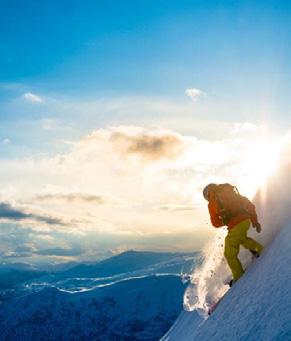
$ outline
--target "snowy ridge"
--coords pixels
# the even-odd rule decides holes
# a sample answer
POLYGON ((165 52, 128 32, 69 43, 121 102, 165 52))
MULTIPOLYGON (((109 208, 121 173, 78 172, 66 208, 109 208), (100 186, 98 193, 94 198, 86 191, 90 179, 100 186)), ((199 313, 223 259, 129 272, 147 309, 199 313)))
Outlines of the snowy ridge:
MULTIPOLYGON (((224 297, 213 314, 207 319, 205 312, 212 295, 223 289, 222 279, 227 275, 226 268, 221 260, 213 263, 213 254, 217 255, 217 248, 207 256, 201 268, 197 270, 196 275, 186 290, 186 294, 190 292, 190 300, 186 301, 188 308, 194 307, 194 311, 183 311, 169 331, 161 340, 179 340, 183 341, 198 340, 262 340, 267 341, 276 340, 291 340, 291 254, 290 250, 291 240, 291 184, 290 177, 291 163, 286 157, 279 170, 259 192, 255 200, 264 231, 259 235, 251 232, 256 238, 265 245, 265 250, 261 257, 249 266, 245 274, 224 297), (212 265, 214 272, 214 277, 209 273, 209 269, 212 265)), ((250 261, 246 252, 241 252, 240 257, 245 266, 250 261)))

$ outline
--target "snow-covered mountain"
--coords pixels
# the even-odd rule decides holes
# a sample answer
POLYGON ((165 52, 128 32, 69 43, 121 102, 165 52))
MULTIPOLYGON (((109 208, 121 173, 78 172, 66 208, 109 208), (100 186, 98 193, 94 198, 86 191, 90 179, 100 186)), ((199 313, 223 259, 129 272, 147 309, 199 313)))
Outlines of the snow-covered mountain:
POLYGON ((96 263, 86 264, 79 264, 66 271, 60 272, 57 275, 58 278, 81 277, 105 277, 137 271, 155 272, 157 271, 173 273, 177 273, 181 270, 181 266, 185 266, 188 258, 186 257, 188 256, 192 259, 193 254, 170 253, 148 252, 139 252, 132 250, 130 250, 96 263))
POLYGON ((152 277, 139 278, 121 282, 111 286, 73 294, 53 288, 47 288, 36 293, 15 299, 0 310, 0 340, 37 340, 41 339, 46 340, 130 340, 157 340, 170 326, 181 309, 181 302, 184 289, 180 279, 175 276, 150 276, 152 277))
POLYGON ((82 264, 65 271, 46 275, 28 282, 19 287, 15 297, 3 303, 0 307, 0 340, 37 340, 41 339, 48 340, 158 340, 169 328, 175 320, 182 308, 182 302, 185 286, 181 280, 181 273, 189 271, 197 259, 198 254, 159 253, 129 251, 106 260, 93 264, 82 264))
MULTIPOLYGON (((210 317, 205 313, 214 294, 220 291, 220 296, 223 291, 223 277, 225 273, 225 268, 221 262, 215 262, 211 252, 206 256, 201 268, 194 271, 195 278, 195 282, 189 285, 186 291, 194 301, 186 301, 187 308, 193 308, 193 311, 182 311, 178 318, 162 340, 177 341, 207 340, 216 341, 220 340, 233 341, 239 340, 258 341, 282 341, 291 340, 291 254, 290 250, 291 240, 291 183, 290 175, 291 166, 290 159, 284 159, 280 169, 259 192, 255 199, 263 229, 261 235, 255 235, 265 246, 265 250, 261 257, 251 264, 245 274, 226 294, 210 317), (208 267, 212 268, 214 272, 210 277, 208 267), (198 310, 201 315, 196 315, 198 310)), ((242 252, 241 258, 245 265, 249 260, 242 252)))

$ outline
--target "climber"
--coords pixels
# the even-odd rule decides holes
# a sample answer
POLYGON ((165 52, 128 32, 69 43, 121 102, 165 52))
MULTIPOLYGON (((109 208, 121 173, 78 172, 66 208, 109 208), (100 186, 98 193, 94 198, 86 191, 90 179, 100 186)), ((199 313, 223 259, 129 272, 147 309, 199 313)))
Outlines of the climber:
POLYGON ((226 225, 228 228, 228 233, 225 239, 224 255, 231 270, 233 278, 229 283, 230 286, 240 278, 244 274, 244 270, 238 257, 239 251, 241 245, 252 253, 254 257, 259 257, 263 249, 262 245, 253 239, 247 236, 251 223, 259 234, 261 231, 261 226, 258 220, 254 204, 247 198, 239 194, 239 193, 236 187, 229 184, 209 184, 204 188, 203 193, 204 198, 209 202, 208 206, 211 222, 214 227, 221 227, 226 225))

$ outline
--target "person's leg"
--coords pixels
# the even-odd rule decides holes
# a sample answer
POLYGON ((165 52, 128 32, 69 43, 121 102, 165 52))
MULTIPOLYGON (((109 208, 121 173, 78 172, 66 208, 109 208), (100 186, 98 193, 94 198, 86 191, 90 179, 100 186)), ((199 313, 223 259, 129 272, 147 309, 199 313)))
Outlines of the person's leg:
POLYGON ((260 243, 253 239, 247 236, 247 233, 249 229, 250 225, 250 220, 247 225, 246 221, 245 220, 244 222, 241 223, 241 235, 242 241, 241 245, 245 248, 249 250, 254 254, 260 255, 264 248, 260 243))
POLYGON ((244 273, 241 263, 238 258, 239 249, 240 245, 240 241, 237 234, 236 233, 232 233, 231 229, 225 239, 225 246, 224 253, 225 257, 233 275, 234 282, 235 281, 237 281, 244 273))
POLYGON ((260 243, 249 237, 248 236, 242 244, 243 247, 249 250, 255 254, 256 254, 260 255, 264 248, 260 243))
POLYGON ((238 257, 240 245, 244 243, 247 237, 247 232, 250 226, 250 220, 246 219, 235 226, 229 231, 227 236, 225 240, 225 250, 224 254, 231 270, 233 275, 233 278, 236 282, 244 273, 244 269, 243 271, 242 265, 238 257))

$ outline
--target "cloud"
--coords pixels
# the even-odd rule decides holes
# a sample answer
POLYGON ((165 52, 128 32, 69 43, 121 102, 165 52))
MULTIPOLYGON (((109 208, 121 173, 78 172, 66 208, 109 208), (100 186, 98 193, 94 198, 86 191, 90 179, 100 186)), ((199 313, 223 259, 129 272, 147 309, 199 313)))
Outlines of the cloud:
POLYGON ((43 101, 43 100, 40 96, 30 92, 26 92, 28 93, 23 94, 22 98, 26 101, 28 102, 35 103, 42 103, 43 101))
POLYGON ((6 145, 11 143, 11 140, 7 138, 6 138, 2 140, 1 143, 1 144, 6 145))
POLYGON ((195 205, 189 205, 167 204, 163 204, 165 205, 161 205, 154 207, 155 210, 170 211, 192 211, 197 209, 193 206, 195 205))
POLYGON ((4 257, 11 258, 15 258, 30 257, 34 254, 35 250, 35 247, 31 244, 25 244, 23 245, 18 246, 12 251, 10 251, 3 254, 4 257))
MULTIPOLYGON (((13 215, 18 214, 18 220, 10 218, 10 223, 15 222, 24 229, 30 227, 35 233, 42 233, 55 237, 49 245, 46 240, 33 237, 37 250, 60 248, 68 250, 67 241, 74 239, 83 240, 84 249, 109 248, 120 240, 131 247, 137 239, 143 241, 146 236, 151 236, 153 242, 161 243, 158 236, 164 233, 174 236, 191 231, 191 235, 211 234, 210 226, 205 226, 209 219, 207 215, 207 207, 201 195, 202 188, 209 182, 231 182, 237 185, 243 194, 248 195, 253 192, 246 192, 253 176, 254 163, 248 161, 250 152, 258 141, 258 136, 253 134, 247 139, 243 139, 238 135, 230 135, 228 131, 222 140, 198 138, 192 134, 179 134, 175 130, 153 129, 131 125, 117 126, 98 129, 78 140, 73 141, 67 150, 51 156, 43 155, 34 155, 28 159, 16 160, 1 160, 1 202, 20 203, 24 206, 5 207, 7 217, 7 209, 13 210, 13 215), (40 224, 39 216, 61 217, 66 224, 64 228, 58 225, 40 224), (31 222, 32 214, 38 218, 31 222), (247 167, 242 169, 242 159, 247 167), (193 228, 193 218, 196 224, 193 228)), ((5 248, 13 252, 15 245, 11 248, 8 240, 5 248)), ((7 234, 1 235, 1 247, 7 234)), ((75 257, 85 259, 86 255, 75 257)), ((245 129, 249 126, 242 124, 245 129)))
POLYGON ((0 203, 0 219, 5 219, 15 221, 19 221, 27 219, 31 219, 48 224, 49 225, 63 225, 64 223, 59 219, 51 217, 39 215, 28 213, 26 213, 21 210, 13 208, 9 203, 2 203, 4 202, 0 203))
POLYGON ((205 95, 205 93, 201 90, 197 88, 190 88, 185 90, 185 94, 189 97, 194 101, 198 101, 196 100, 203 95, 205 95))
POLYGON ((69 203, 74 201, 79 202, 91 203, 100 205, 104 204, 106 200, 103 196, 89 194, 83 193, 70 193, 66 194, 58 193, 47 193, 49 194, 45 194, 37 195, 35 199, 43 201, 49 200, 64 201, 69 203))
POLYGON ((243 122, 241 123, 235 123, 233 128, 230 132, 230 135, 236 135, 241 133, 252 132, 257 131, 259 127, 253 124, 254 123, 247 122, 243 122))
MULTIPOLYGON (((66 233, 80 233, 87 234, 89 230, 100 231, 111 231, 118 235, 124 231, 153 233, 158 226, 165 225, 171 230, 181 229, 181 219, 189 221, 188 212, 193 209, 189 203, 201 201, 200 195, 193 201, 193 196, 208 180, 208 174, 221 175, 219 168, 228 160, 229 148, 222 142, 200 140, 193 136, 185 136, 170 130, 160 129, 152 129, 136 126, 117 126, 104 129, 97 129, 70 146, 70 151, 50 157, 34 158, 16 161, 10 161, 2 167, 3 191, 6 195, 1 201, 21 200, 29 212, 35 212, 34 206, 43 210, 38 212, 49 212, 54 217, 62 217, 66 223, 66 233), (23 180, 14 191, 15 180, 19 175, 23 180), (171 215, 166 216, 166 211, 172 211, 171 215)), ((21 221, 31 217, 26 212, 22 212, 21 221)), ((33 224, 28 225, 38 230, 40 224, 33 224)))
MULTIPOLYGON (((10 221, 9 222, 1 223, 0 236, 1 248, 0 255, 3 259, 24 258, 29 258, 31 262, 36 261, 37 263, 42 254, 41 250, 44 250, 58 248, 65 248, 69 254, 68 249, 75 250, 69 253, 81 254, 76 250, 82 248, 78 245, 79 239, 77 236, 74 241, 70 239, 71 235, 66 234, 66 238, 61 238, 62 233, 51 230, 47 233, 42 230, 35 230, 31 227, 27 227, 10 221)), ((49 251, 44 252, 43 260, 47 257, 45 255, 54 254, 53 249, 50 253, 49 251)), ((57 251, 55 253, 62 253, 57 251)))
POLYGON ((50 256, 71 257, 83 255, 85 251, 80 247, 78 245, 77 247, 69 248, 65 248, 57 247, 39 250, 36 253, 36 254, 44 256, 50 256))
POLYGON ((5 258, 24 258, 31 257, 36 255, 41 256, 71 257, 76 257, 81 255, 85 253, 85 252, 82 246, 75 243, 73 245, 67 246, 62 240, 61 244, 66 246, 53 246, 48 248, 46 243, 40 242, 42 235, 35 233, 31 230, 25 230, 19 227, 17 231, 11 227, 10 232, 14 231, 19 233, 19 237, 14 239, 9 238, 9 247, 0 255, 5 258), (25 239, 23 234, 23 233, 25 233, 25 239))
POLYGON ((128 127, 124 126, 113 129, 110 133, 109 140, 113 145, 113 147, 124 155, 129 155, 137 156, 144 160, 151 161, 167 158, 175 158, 183 148, 183 141, 179 135, 167 130, 153 130, 143 129, 136 127, 128 127))

